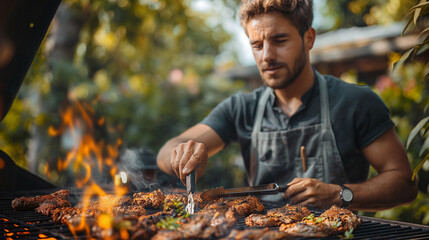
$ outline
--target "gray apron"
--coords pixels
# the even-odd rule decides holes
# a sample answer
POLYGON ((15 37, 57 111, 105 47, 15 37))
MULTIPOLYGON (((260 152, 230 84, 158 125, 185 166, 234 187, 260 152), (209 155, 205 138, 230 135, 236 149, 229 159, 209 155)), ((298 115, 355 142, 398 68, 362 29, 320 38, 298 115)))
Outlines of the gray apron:
MULTIPOLYGON (((251 142, 252 146, 248 168, 248 180, 250 186, 269 183, 276 183, 280 185, 284 185, 296 178, 313 178, 318 179, 326 183, 349 183, 337 147, 331 125, 329 107, 327 86, 325 78, 315 70, 319 85, 320 93, 321 123, 313 125, 300 127, 287 130, 264 132, 261 131, 261 125, 268 99, 273 90, 267 87, 260 99, 257 107, 255 121, 251 137, 251 142), (305 146, 307 159, 307 168, 304 173, 300 152, 301 146, 305 146)), ((283 192, 276 195, 263 196, 263 200, 270 201, 279 201, 283 200, 283 192)))

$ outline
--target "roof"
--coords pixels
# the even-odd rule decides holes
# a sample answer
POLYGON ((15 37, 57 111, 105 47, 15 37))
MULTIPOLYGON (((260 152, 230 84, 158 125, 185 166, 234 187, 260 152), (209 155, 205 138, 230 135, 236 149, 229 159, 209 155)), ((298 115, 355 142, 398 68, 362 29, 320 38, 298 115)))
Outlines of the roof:
POLYGON ((375 56, 386 55, 393 51, 402 51, 408 49, 417 43, 416 34, 401 36, 401 34, 405 26, 404 22, 400 22, 385 26, 377 25, 375 26, 346 28, 317 35, 314 47, 310 52, 312 63, 339 61, 347 59, 365 56, 375 56))

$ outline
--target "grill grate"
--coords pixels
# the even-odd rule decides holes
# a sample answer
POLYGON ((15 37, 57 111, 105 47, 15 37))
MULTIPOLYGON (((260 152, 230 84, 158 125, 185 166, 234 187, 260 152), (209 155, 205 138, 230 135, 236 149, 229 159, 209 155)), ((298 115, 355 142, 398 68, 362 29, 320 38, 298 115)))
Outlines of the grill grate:
MULTIPOLYGON (((6 195, 0 193, 0 239, 5 239, 9 240, 16 239, 75 239, 65 224, 55 224, 50 217, 30 211, 14 211, 11 207, 11 202, 16 196, 6 195)), ((429 226, 420 225, 361 216, 363 221, 360 227, 353 232, 354 239, 429 239, 429 226)), ((244 219, 240 218, 235 228, 241 230, 250 228, 244 224, 244 219)), ((263 202, 267 210, 282 206, 277 203, 263 202)), ((321 214, 321 210, 314 209, 310 210, 317 216, 321 214)), ((341 239, 340 236, 331 236, 323 239, 341 239)), ((79 239, 83 239, 88 238, 85 236, 78 236, 79 239)), ((156 211, 148 211, 148 213, 152 213, 156 211)), ((300 240, 305 238, 296 238, 300 240)))

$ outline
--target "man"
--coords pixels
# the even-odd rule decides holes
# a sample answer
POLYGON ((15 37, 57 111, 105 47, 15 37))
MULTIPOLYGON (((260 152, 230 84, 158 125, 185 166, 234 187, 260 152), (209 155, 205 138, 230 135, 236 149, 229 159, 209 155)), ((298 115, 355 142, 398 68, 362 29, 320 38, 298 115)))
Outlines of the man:
POLYGON ((324 76, 313 70, 309 61, 309 52, 312 48, 315 40, 315 31, 311 26, 313 17, 311 0, 243 0, 240 9, 241 23, 249 39, 257 65, 265 85, 248 94, 238 93, 223 101, 202 121, 166 143, 160 150, 157 160, 159 167, 168 174, 177 175, 184 183, 186 175, 195 170, 198 178, 203 175, 209 157, 216 153, 232 141, 236 141, 240 144, 250 186, 274 182, 288 186, 285 192, 270 199, 277 201, 283 197, 294 204, 325 208, 335 205, 355 210, 375 211, 389 208, 413 201, 417 193, 416 183, 411 181, 412 172, 404 148, 396 135, 389 111, 380 98, 367 87, 348 84, 332 76, 324 76), (367 180, 369 165, 373 166, 379 175, 367 180))

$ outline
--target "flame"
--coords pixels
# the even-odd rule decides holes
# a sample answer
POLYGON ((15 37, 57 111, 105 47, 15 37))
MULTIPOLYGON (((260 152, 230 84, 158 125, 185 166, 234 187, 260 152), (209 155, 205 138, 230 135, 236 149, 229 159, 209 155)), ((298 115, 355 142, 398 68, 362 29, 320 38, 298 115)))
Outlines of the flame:
MULTIPOLYGON (((62 134, 68 134, 74 144, 64 158, 59 158, 56 165, 57 171, 61 172, 68 169, 74 171, 76 178, 76 186, 83 189, 82 206, 82 215, 78 222, 68 223, 68 227, 75 237, 80 233, 85 232, 86 236, 91 236, 91 230, 94 225, 92 218, 95 218, 95 224, 102 229, 108 230, 113 228, 113 209, 118 203, 121 197, 128 193, 128 181, 126 173, 122 172, 118 174, 118 169, 115 164, 119 156, 119 148, 122 144, 122 139, 117 139, 115 143, 110 145, 103 139, 98 141, 95 137, 96 127, 103 127, 106 122, 105 117, 95 118, 95 110, 88 104, 75 101, 66 110, 61 113, 62 125, 56 128, 52 126, 48 129, 48 134, 52 136, 59 136, 62 134), (93 173, 97 171, 102 174, 106 169, 114 181, 113 190, 115 194, 108 194, 103 188, 98 185, 93 177, 93 173), (96 207, 99 214, 93 216, 87 215, 96 207), (95 204, 94 199, 98 199, 95 204), (119 175, 120 181, 117 180, 119 175)), ((128 231, 120 231, 120 236, 123 240, 128 238, 128 231)), ((50 170, 47 166, 45 171, 49 172, 50 170)))
MULTIPOLYGON (((12 224, 15 229, 12 231, 9 229, 3 229, 4 233, 3 236, 7 238, 4 239, 10 240, 18 238, 27 238, 29 237, 24 235, 30 235, 31 233, 28 228, 26 228, 24 227, 22 231, 18 231, 14 230, 17 228, 21 228, 22 227, 18 224, 12 224)), ((49 237, 47 235, 39 233, 38 238, 39 239, 55 240, 57 238, 49 237)), ((10 220, 5 218, 0 218, 0 222, 10 222, 10 220)))

